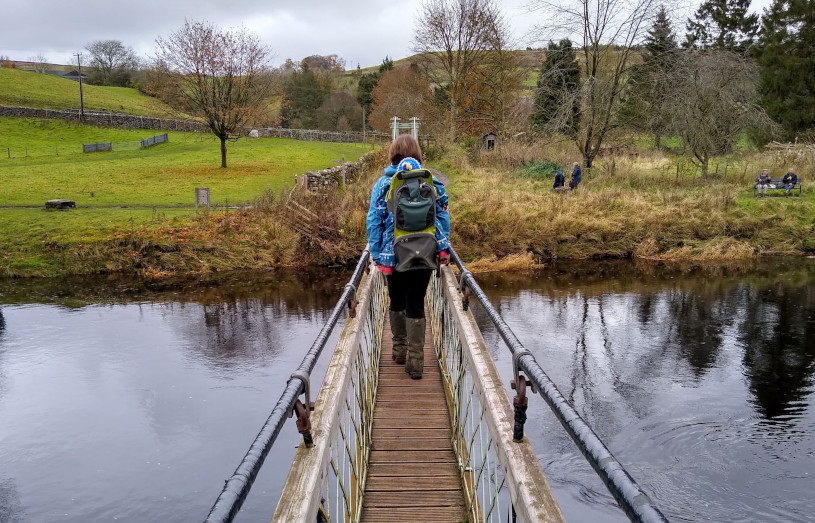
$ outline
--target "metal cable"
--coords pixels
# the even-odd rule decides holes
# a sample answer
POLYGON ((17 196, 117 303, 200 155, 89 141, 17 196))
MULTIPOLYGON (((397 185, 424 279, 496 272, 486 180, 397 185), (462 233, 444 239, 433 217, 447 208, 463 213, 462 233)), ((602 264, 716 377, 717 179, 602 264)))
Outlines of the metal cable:
MULTIPOLYGON (((225 485, 206 518, 206 523, 223 522, 231 522, 239 511, 257 475, 300 394, 304 391, 304 382, 298 378, 290 378, 283 393, 243 459, 231 477, 225 481, 225 485)), ((342 295, 296 372, 304 372, 310 375, 331 334, 347 304, 354 295, 368 261, 370 252, 367 247, 361 255, 351 280, 346 285, 342 295)))
POLYGON ((451 258, 461 272, 461 281, 470 289, 493 323, 501 337, 512 353, 525 352, 519 358, 518 364, 539 391, 566 431, 595 470, 630 520, 638 522, 667 522, 666 518, 613 455, 590 427, 562 395, 554 383, 545 373, 532 354, 527 351, 491 303, 483 291, 463 264, 454 249, 450 247, 451 258))

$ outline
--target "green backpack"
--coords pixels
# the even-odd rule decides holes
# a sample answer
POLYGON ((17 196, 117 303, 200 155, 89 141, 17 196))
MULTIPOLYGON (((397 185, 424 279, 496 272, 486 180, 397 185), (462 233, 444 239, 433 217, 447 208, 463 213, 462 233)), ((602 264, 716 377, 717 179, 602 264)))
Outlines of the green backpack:
POLYGON ((438 269, 435 217, 437 193, 433 181, 432 173, 426 169, 398 171, 392 178, 390 188, 386 196, 387 207, 394 214, 394 252, 396 263, 394 270, 398 272, 421 269, 438 269))

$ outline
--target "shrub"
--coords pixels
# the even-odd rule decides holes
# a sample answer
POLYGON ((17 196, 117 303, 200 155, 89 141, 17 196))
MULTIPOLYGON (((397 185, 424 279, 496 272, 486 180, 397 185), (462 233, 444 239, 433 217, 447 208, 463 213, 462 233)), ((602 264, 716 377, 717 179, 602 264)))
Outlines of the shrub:
POLYGON ((564 172, 564 168, 560 163, 548 160, 544 160, 525 165, 520 168, 515 170, 514 173, 519 176, 535 179, 553 178, 555 169, 564 172))

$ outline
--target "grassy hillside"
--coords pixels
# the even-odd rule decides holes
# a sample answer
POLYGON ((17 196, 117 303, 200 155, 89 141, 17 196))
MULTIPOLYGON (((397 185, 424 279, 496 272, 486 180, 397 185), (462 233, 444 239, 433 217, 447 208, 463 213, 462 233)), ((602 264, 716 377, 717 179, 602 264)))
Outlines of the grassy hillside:
MULTIPOLYGON (((545 54, 544 50, 538 50, 529 49, 525 50, 517 50, 513 51, 519 62, 519 67, 526 72, 526 77, 523 85, 525 88, 530 89, 535 87, 540 67, 543 61, 545 54)), ((380 64, 372 66, 358 69, 349 69, 344 73, 344 77, 349 79, 364 74, 369 74, 378 71, 380 64)), ((395 66, 404 65, 408 65, 418 62, 419 55, 413 55, 393 61, 395 66)))
POLYGON ((141 231, 143 237, 158 238, 168 225, 181 231, 197 218, 194 199, 194 187, 210 187, 211 203, 219 207, 252 202, 266 191, 272 194, 293 185, 294 175, 331 166, 334 160, 343 157, 352 162, 369 150, 371 146, 276 139, 244 139, 228 144, 229 169, 220 169, 220 145, 210 134, 169 132, 169 142, 142 150, 124 150, 127 142, 151 136, 154 131, 110 129, 76 125, 64 122, 0 118, 0 151, 28 149, 29 156, 0 154, 0 269, 0 275, 46 275, 64 272, 87 272, 82 259, 74 259, 69 267, 58 255, 76 252, 80 246, 109 242, 124 231, 141 231), (66 212, 45 211, 44 201, 53 198, 75 199, 78 209, 66 212), (114 152, 82 154, 82 142, 114 141, 114 152))
MULTIPOLYGON (((8 68, 0 68, 0 105, 19 106, 54 109, 79 108, 79 84, 73 81, 44 74, 8 68)), ((171 112, 169 107, 156 99, 142 94, 136 89, 117 87, 94 86, 83 84, 84 106, 86 110, 105 111, 155 117, 167 117, 171 112)))

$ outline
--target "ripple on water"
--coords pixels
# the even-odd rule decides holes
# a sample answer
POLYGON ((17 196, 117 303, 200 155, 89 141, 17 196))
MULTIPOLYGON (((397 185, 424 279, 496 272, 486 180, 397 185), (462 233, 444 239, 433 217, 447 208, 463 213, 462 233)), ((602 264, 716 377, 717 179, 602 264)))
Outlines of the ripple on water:
POLYGON ((647 483, 641 482, 641 486, 652 494, 655 502, 672 521, 801 521, 810 519, 815 507, 815 502, 811 494, 813 486, 808 470, 813 464, 812 453, 803 452, 797 443, 812 444, 797 436, 802 431, 811 433, 812 429, 779 430, 779 424, 770 425, 774 430, 768 430, 767 420, 751 417, 732 417, 723 419, 712 413, 694 418, 648 420, 628 427, 615 439, 623 448, 620 454, 630 458, 624 465, 635 478, 647 478, 647 483), (790 489, 802 491, 800 496, 792 496, 797 502, 790 503, 790 489), (778 487, 782 478, 784 487, 778 487))

